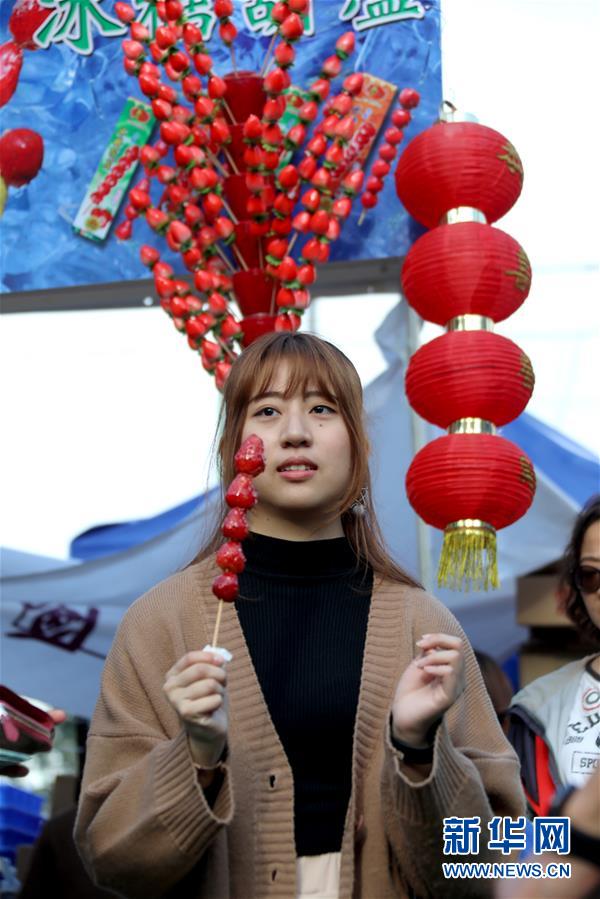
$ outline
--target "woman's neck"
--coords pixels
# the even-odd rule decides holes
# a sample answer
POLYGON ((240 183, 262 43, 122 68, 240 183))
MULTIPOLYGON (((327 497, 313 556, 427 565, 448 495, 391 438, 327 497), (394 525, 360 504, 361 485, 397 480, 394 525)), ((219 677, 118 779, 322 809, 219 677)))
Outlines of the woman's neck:
POLYGON ((248 518, 251 531, 255 533, 290 541, 306 541, 331 539, 344 536, 344 533, 340 517, 329 523, 323 523, 322 519, 309 516, 303 519, 296 515, 293 520, 282 516, 276 516, 269 512, 255 508, 249 513, 248 518))

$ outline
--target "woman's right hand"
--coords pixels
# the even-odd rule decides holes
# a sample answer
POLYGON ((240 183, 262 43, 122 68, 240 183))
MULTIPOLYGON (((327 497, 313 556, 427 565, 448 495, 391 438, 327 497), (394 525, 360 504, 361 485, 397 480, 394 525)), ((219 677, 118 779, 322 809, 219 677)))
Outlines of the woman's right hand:
POLYGON ((217 764, 224 751, 227 735, 226 675, 223 658, 208 651, 192 651, 187 653, 167 672, 163 688, 168 700, 179 716, 188 736, 192 757, 195 763, 202 767, 211 767, 217 764))

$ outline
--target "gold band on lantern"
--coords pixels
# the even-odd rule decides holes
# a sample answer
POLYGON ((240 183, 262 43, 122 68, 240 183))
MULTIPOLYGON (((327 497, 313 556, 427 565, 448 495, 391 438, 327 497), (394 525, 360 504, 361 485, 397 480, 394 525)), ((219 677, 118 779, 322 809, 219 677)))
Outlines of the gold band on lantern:
POLYGON ((441 218, 439 224, 454 224, 464 222, 475 222, 487 224, 487 220, 485 214, 474 207, 464 206, 449 209, 441 218))
POLYGON ((493 331, 494 327, 494 321, 492 318, 475 314, 468 313, 463 315, 457 316, 451 319, 446 323, 445 327, 447 331, 472 331, 476 330, 493 331))
POLYGON ((482 434, 495 435, 497 432, 496 426, 491 422, 481 418, 465 417, 452 422, 448 428, 446 433, 453 434, 482 434))
POLYGON ((495 528, 480 519, 463 519, 450 523, 445 529, 438 571, 438 585, 457 590, 481 589, 486 590, 490 588, 496 589, 499 585, 497 564, 496 537, 495 528))

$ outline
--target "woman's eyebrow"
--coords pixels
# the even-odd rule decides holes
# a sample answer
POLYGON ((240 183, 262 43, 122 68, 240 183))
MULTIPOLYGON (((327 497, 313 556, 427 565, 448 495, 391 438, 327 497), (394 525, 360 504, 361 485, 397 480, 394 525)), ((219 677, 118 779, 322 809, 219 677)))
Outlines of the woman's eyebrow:
MULTIPOLYGON (((273 398, 284 399, 284 393, 277 391, 265 391, 253 397, 249 400, 249 403, 257 402, 266 398, 273 398)), ((319 390, 312 390, 304 393, 304 399, 312 397, 327 397, 331 396, 331 399, 335 400, 334 396, 319 390)))

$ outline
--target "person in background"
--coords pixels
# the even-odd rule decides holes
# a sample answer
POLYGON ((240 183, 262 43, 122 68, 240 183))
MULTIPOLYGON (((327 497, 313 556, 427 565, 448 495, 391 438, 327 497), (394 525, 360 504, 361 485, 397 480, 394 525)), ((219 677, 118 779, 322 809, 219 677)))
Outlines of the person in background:
POLYGON ((508 710, 514 693, 509 677, 495 659, 485 652, 475 649, 474 652, 482 674, 483 680, 500 723, 505 733, 508 733, 508 710))
POLYGON ((600 765, 600 494, 590 499, 577 517, 563 563, 562 581, 566 589, 565 610, 581 634, 596 650, 580 660, 568 664, 532 682, 516 694, 510 707, 509 737, 520 759, 522 780, 531 810, 537 815, 546 815, 558 786, 568 784, 584 786, 600 765))
POLYGON ((600 766, 580 788, 568 787, 556 795, 550 809, 550 814, 570 818, 570 854, 558 855, 554 852, 545 852, 539 855, 529 857, 528 861, 540 863, 545 869, 549 864, 568 863, 571 867, 570 876, 566 878, 550 877, 504 880, 498 884, 495 895, 496 899, 600 899, 600 766))
MULTIPOLYGON (((0 769, 0 777, 19 778, 27 776, 29 772, 28 767, 22 763, 17 764, 11 764, 3 765, 0 769)), ((65 711, 61 709, 51 709, 47 712, 53 720, 55 725, 61 724, 65 721, 67 716, 65 711)))
MULTIPOLYGON (((60 808, 45 824, 33 848, 31 856, 19 895, 19 899, 94 899, 108 899, 116 894, 100 888, 94 884, 87 871, 75 846, 73 837, 77 808, 76 803, 64 808, 60 808)), ((75 789, 75 796, 79 794, 85 754, 85 740, 89 723, 79 719, 77 727, 77 734, 79 757, 79 774, 78 783, 75 789)), ((51 806, 56 808, 56 784, 51 806)))
POLYGON ((77 844, 98 882, 128 897, 183 899, 335 899, 404 899, 415 896, 468 897, 488 894, 487 884, 443 879, 443 838, 444 816, 517 816, 525 811, 516 758, 498 723, 470 645, 450 611, 426 593, 387 555, 370 494, 369 453, 360 379, 351 361, 332 344, 306 333, 270 333, 252 343, 233 364, 224 389, 223 424, 218 451, 223 488, 233 480, 235 451, 253 433, 264 442, 266 469, 254 479, 259 501, 248 514, 250 530, 241 543, 247 564, 239 576, 240 596, 223 609, 220 641, 234 656, 227 664, 209 647, 218 605, 210 587, 219 570, 213 554, 222 541, 221 519, 197 562, 150 591, 126 612, 106 663, 100 697, 91 723, 76 832, 77 844))

